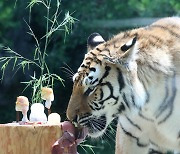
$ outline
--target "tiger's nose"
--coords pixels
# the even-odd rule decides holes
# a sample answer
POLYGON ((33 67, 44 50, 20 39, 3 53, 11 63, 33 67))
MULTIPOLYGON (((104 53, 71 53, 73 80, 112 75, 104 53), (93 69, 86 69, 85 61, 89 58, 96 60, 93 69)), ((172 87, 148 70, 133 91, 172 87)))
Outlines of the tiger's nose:
POLYGON ((73 121, 77 119, 77 113, 74 111, 69 110, 69 109, 68 107, 67 111, 66 115, 67 113, 67 118, 71 121, 73 121))
POLYGON ((83 94, 83 89, 79 89, 81 88, 75 86, 74 88, 73 86, 73 92, 70 99, 67 109, 67 117, 70 121, 77 120, 77 117, 85 114, 86 113, 92 112, 91 111, 91 109, 89 105, 88 104, 87 96, 86 98, 83 94), (78 89, 75 89, 76 88, 78 89))
POLYGON ((80 118, 82 116, 90 113, 90 110, 88 109, 81 108, 83 109, 80 108, 72 110, 71 111, 69 107, 67 110, 67 117, 70 121, 78 123, 79 116, 80 118))

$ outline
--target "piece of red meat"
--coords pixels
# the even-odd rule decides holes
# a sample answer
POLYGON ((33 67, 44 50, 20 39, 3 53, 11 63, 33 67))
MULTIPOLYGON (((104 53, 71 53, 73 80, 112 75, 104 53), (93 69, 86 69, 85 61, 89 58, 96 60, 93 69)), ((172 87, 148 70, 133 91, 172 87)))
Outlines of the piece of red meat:
POLYGON ((85 138, 86 137, 88 132, 86 128, 75 128, 73 124, 71 122, 67 121, 66 121, 61 124, 61 125, 63 133, 61 137, 56 141, 52 147, 52 154, 77 154, 77 145, 81 143, 85 138))

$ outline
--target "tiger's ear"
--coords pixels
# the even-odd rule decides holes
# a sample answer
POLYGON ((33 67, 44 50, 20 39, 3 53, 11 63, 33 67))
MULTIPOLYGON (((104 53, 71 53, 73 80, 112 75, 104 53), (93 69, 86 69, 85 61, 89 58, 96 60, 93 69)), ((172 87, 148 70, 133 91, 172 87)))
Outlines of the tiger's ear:
POLYGON ((126 43, 122 45, 120 49, 122 52, 122 53, 119 57, 115 56, 111 57, 104 57, 104 60, 107 62, 109 62, 113 64, 118 64, 125 65, 126 67, 130 64, 129 63, 136 60, 136 54, 138 51, 136 47, 137 41, 137 36, 135 36, 135 37, 131 39, 126 43))
POLYGON ((128 42, 121 46, 121 48, 122 52, 126 52, 130 49, 135 45, 137 40, 137 36, 134 37, 134 38, 128 41, 128 42))
POLYGON ((98 45, 105 42, 105 41, 102 36, 98 33, 92 33, 88 38, 87 42, 88 50, 92 50, 93 49, 98 45))
POLYGON ((125 62, 126 60, 126 63, 130 61, 135 60, 135 56, 138 51, 136 47, 137 41, 137 36, 134 37, 134 38, 130 40, 125 44, 121 46, 121 51, 125 53, 121 55, 123 56, 120 58, 124 59, 125 62))

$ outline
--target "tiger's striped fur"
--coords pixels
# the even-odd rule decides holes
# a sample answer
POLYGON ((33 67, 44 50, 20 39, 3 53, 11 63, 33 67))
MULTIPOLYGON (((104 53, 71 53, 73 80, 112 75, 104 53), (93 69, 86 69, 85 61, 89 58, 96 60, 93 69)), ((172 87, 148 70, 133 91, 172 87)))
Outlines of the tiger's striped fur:
POLYGON ((156 22, 149 26, 120 33, 106 42, 99 34, 95 33, 88 38, 88 51, 81 65, 73 78, 74 83, 73 90, 67 111, 67 116, 71 121, 76 120, 81 125, 89 129, 89 135, 93 137, 97 137, 103 134, 110 123, 115 117, 119 117, 116 144, 116 153, 129 154, 139 154, 154 153, 149 149, 153 149, 162 152, 169 150, 180 152, 180 73, 180 18, 175 17, 164 18, 156 22))

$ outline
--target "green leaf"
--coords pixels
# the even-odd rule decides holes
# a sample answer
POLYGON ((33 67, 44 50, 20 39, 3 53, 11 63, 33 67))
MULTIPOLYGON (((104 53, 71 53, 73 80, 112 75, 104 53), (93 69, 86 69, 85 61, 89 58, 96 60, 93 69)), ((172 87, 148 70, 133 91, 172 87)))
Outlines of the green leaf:
POLYGON ((18 58, 16 56, 14 59, 13 70, 15 69, 18 58))

